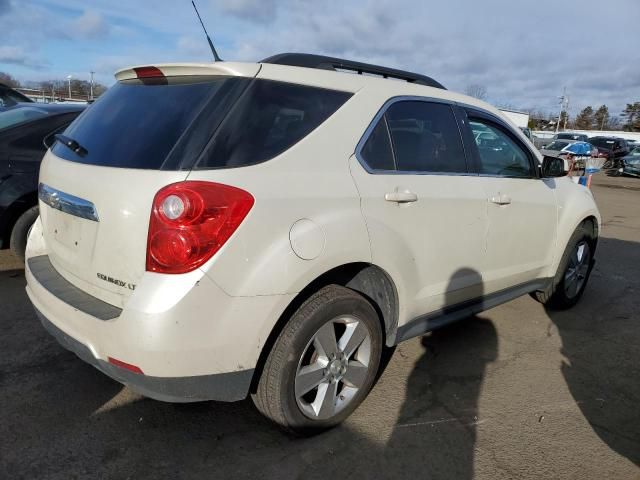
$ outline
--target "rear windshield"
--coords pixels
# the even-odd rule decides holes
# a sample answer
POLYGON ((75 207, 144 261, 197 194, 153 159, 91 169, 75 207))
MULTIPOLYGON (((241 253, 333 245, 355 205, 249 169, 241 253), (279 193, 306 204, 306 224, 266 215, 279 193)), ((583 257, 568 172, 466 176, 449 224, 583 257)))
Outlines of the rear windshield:
POLYGON ((593 138, 588 141, 592 144, 602 148, 612 148, 614 144, 614 140, 605 138, 593 138))
MULTIPOLYGON (((104 166, 146 169, 161 169, 176 146, 184 152, 184 146, 198 140, 191 135, 183 135, 207 105, 213 111, 229 96, 238 83, 237 79, 221 77, 203 79, 199 77, 182 77, 165 84, 151 82, 145 84, 138 80, 125 81, 116 83, 67 128, 64 135, 76 141, 86 152, 82 157, 58 141, 51 150, 59 157, 81 163, 104 166)), ((203 147, 207 139, 199 139, 203 147)), ((193 156, 194 145, 188 151, 193 156)))
POLYGON ((90 106, 63 134, 76 142, 83 148, 81 156, 58 141, 54 146, 53 153, 64 159, 87 164, 114 167, 169 170, 199 168, 204 169, 238 167, 263 162, 281 153, 299 141, 316 128, 342 105, 352 94, 274 81, 232 77, 211 77, 196 79, 192 77, 170 77, 167 84, 134 80, 119 82, 108 90, 95 104, 90 106))
POLYGON ((557 134, 557 139, 579 140, 583 138, 586 138, 586 135, 569 133, 559 133, 561 134, 557 134))

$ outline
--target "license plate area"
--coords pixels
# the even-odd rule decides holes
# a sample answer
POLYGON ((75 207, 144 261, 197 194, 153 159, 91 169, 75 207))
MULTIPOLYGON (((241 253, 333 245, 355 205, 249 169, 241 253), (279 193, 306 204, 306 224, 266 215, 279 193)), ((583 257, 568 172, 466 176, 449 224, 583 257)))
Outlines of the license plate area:
POLYGON ((44 205, 41 211, 45 235, 52 257, 67 270, 76 271, 79 267, 82 271, 91 267, 98 226, 97 222, 78 217, 44 205))

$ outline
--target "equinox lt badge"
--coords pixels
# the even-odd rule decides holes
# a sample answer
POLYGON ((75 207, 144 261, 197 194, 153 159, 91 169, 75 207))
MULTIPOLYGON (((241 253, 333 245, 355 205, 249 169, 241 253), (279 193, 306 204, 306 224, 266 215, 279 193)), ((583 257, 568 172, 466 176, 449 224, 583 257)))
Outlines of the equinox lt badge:
POLYGON ((116 285, 120 287, 126 287, 131 290, 135 290, 136 286, 135 284, 128 283, 108 276, 101 273, 97 273, 97 277, 102 280, 116 285))

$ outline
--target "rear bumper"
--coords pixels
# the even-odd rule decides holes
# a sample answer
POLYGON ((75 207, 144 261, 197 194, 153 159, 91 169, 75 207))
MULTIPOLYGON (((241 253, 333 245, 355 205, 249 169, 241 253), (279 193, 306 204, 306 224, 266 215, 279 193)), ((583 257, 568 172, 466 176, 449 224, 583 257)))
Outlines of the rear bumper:
POLYGON ((226 401, 234 401, 241 400, 247 396, 254 369, 219 374, 184 377, 157 377, 138 374, 116 366, 94 356, 89 348, 58 328, 36 309, 36 313, 45 329, 64 347, 74 353, 80 358, 113 379, 131 388, 144 396, 161 401, 183 403, 209 400, 226 401))
POLYGON ((46 329, 65 347, 107 375, 148 397, 169 402, 189 402, 209 400, 238 401, 247 396, 261 349, 273 326, 293 296, 229 297, 203 273, 169 301, 167 297, 175 290, 173 282, 180 280, 175 276, 164 278, 156 274, 150 274, 141 280, 136 290, 120 309, 88 294, 62 277, 46 258, 28 256, 25 268, 27 293, 46 329), (109 357, 139 368, 144 373, 138 373, 109 362, 109 357))

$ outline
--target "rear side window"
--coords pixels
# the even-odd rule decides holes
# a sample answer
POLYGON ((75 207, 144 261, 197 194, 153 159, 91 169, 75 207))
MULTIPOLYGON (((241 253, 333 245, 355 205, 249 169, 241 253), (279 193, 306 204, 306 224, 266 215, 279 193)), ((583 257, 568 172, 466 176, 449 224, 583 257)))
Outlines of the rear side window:
POLYGON ((351 97, 350 93, 266 80, 254 80, 233 107, 215 134, 209 147, 196 168, 205 169, 246 166, 263 162, 272 158, 287 150, 313 131, 320 125, 351 97))
POLYGON ((395 170, 395 166, 391 144, 385 118, 383 117, 378 122, 376 126, 371 133, 360 153, 363 159, 370 168, 376 170, 395 170))
MULTIPOLYGON (((168 162, 172 151, 180 152, 181 156, 189 155, 192 163, 201 152, 215 127, 215 118, 210 118, 212 112, 221 118, 223 112, 217 112, 219 106, 224 104, 242 82, 248 80, 222 77, 170 77, 167 81, 144 83, 138 80, 121 81, 115 84, 69 126, 64 134, 79 143, 88 152, 81 156, 59 142, 55 143, 52 150, 55 155, 68 160, 92 165, 144 169, 160 169, 168 162), (197 122, 198 117, 206 117, 206 122, 197 122), (203 137, 202 128, 207 130, 203 137)), ((176 168, 186 159, 182 158, 171 164, 176 168)))
POLYGON ((388 108, 385 114, 389 128, 396 160, 397 170, 411 172, 456 173, 466 173, 467 169, 461 137, 454 114, 450 106, 446 104, 417 101, 402 101, 393 104, 388 108))

